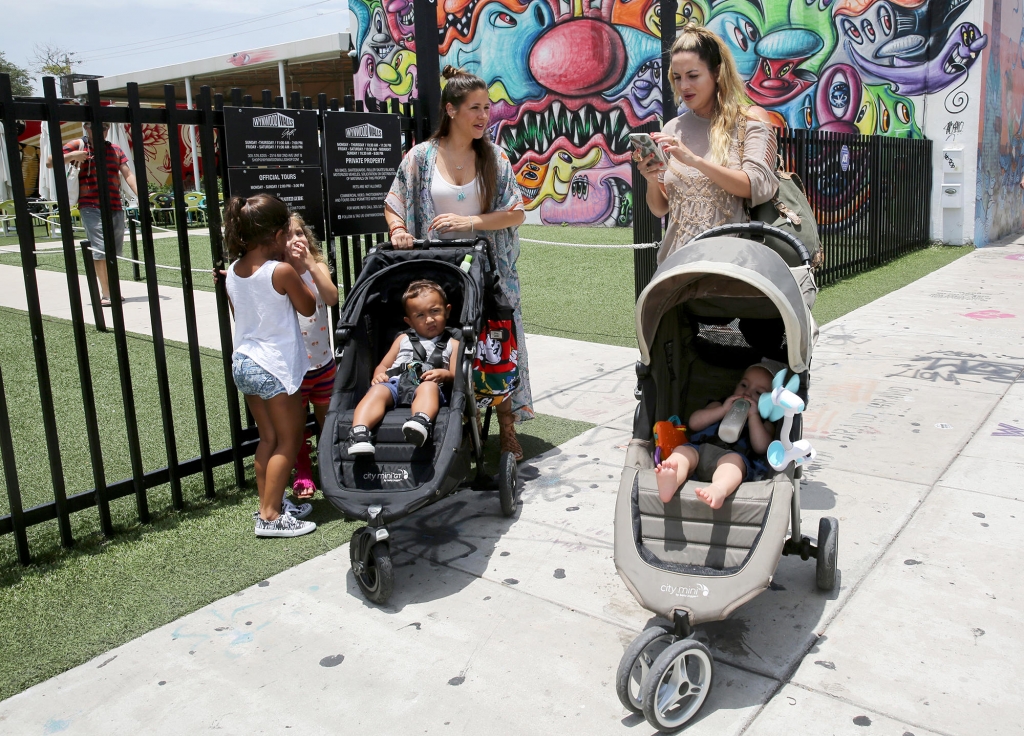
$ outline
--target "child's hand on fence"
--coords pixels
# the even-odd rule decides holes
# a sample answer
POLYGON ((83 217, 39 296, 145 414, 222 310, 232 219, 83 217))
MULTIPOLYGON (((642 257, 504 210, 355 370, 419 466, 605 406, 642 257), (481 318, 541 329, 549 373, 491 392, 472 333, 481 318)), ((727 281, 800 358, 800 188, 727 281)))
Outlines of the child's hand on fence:
POLYGON ((214 268, 212 272, 215 287, 219 285, 221 280, 226 278, 227 270, 214 268))
POLYGON ((375 385, 386 382, 390 379, 386 372, 380 372, 374 376, 372 381, 372 385, 375 385))

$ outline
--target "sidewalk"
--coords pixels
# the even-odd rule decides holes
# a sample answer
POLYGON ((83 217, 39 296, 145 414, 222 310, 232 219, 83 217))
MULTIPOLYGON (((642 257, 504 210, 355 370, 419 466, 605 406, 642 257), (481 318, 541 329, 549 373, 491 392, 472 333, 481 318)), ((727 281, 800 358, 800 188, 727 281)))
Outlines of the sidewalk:
MULTIPOLYGON (((532 335, 528 339, 538 412, 592 421, 597 427, 523 466, 523 505, 514 520, 501 518, 494 494, 459 493, 391 528, 397 587, 388 607, 370 606, 358 592, 349 570, 347 545, 176 621, 1 703, 0 720, 4 733, 189 733, 218 727, 228 733, 469 733, 652 733, 645 721, 619 706, 613 676, 623 649, 650 618, 619 581, 612 562, 613 506, 632 417, 635 351, 532 335)), ((819 452, 804 478, 802 523, 813 536, 821 514, 840 518, 840 584, 831 596, 815 590, 813 561, 783 557, 771 588, 723 622, 701 627, 698 636, 713 647, 716 666, 712 693, 686 734, 1009 734, 1024 731, 1018 684, 1024 673, 1024 639, 1019 632, 1024 582, 1017 566, 1024 550, 1024 382, 1017 381, 1024 369, 1024 243, 982 249, 825 327, 816 346, 805 432, 819 452)), ((0 305, 11 299, 6 268, 0 268, 0 305)))

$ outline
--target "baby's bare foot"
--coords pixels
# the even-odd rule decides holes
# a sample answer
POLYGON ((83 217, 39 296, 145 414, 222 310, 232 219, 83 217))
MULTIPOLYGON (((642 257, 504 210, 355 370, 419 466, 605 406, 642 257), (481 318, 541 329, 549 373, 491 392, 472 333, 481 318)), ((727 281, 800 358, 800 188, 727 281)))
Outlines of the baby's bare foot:
POLYGON ((670 458, 658 465, 655 470, 660 499, 663 503, 667 503, 673 498, 677 491, 679 486, 676 461, 670 458))
POLYGON ((716 486, 713 484, 706 488, 702 488, 695 489, 696 495, 713 509, 717 509, 721 508, 725 500, 733 491, 716 486))

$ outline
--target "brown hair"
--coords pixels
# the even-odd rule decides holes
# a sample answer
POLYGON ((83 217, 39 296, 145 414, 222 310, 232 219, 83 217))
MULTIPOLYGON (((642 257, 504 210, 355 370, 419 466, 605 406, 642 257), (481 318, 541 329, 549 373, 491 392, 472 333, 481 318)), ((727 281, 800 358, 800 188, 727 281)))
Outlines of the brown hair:
POLYGON ((434 281, 423 279, 412 281, 403 294, 402 299, 403 307, 405 307, 408 301, 413 298, 419 297, 423 292, 432 291, 439 295, 443 303, 447 305, 447 297, 442 287, 434 281))
MULTIPOLYGON (((692 52, 705 64, 716 80, 716 104, 709 133, 710 143, 710 161, 727 167, 734 132, 740 115, 749 116, 750 101, 744 91, 743 83, 730 50, 716 34, 691 20, 680 31, 671 49, 671 56, 684 52, 692 52)), ((678 106, 680 102, 673 83, 673 91, 678 106)))
POLYGON ((267 244, 282 230, 288 228, 291 214, 287 206, 279 199, 269 194, 261 193, 248 198, 231 197, 225 205, 224 218, 225 239, 230 255, 236 259, 241 257, 252 248, 267 244))
MULTIPOLYGON (((440 122, 430 140, 439 141, 450 134, 451 118, 447 112, 447 107, 449 103, 457 109, 471 92, 478 90, 487 91, 487 85, 482 78, 447 64, 442 72, 442 77, 447 81, 441 92, 440 113, 440 122)), ((472 145, 475 151, 477 175, 482 183, 479 188, 482 201, 482 213, 487 213, 491 211, 497 188, 497 161, 489 131, 485 130, 484 136, 473 140, 472 145)))
POLYGON ((315 234, 299 213, 293 212, 291 216, 291 221, 293 221, 301 227, 309 247, 309 251, 313 254, 314 260, 318 263, 325 263, 326 260, 323 254, 318 240, 315 234))

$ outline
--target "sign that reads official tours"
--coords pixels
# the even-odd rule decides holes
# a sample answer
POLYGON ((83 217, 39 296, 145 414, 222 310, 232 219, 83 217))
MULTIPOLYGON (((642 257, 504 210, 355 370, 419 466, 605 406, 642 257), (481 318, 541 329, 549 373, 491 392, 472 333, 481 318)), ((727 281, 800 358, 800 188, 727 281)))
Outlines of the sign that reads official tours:
POLYGON ((389 190, 402 159, 402 145, 400 119, 397 115, 377 113, 341 112, 328 111, 325 116, 324 131, 326 155, 325 159, 328 193, 328 214, 333 235, 344 236, 382 232, 388 230, 384 214, 384 200, 389 190))
POLYGON ((229 182, 231 194, 235 196, 248 197, 260 193, 267 193, 276 196, 292 209, 299 213, 321 241, 325 240, 324 227, 324 212, 321 171, 319 167, 277 167, 273 168, 229 168, 229 182))
POLYGON ((225 107, 224 112, 228 167, 265 166, 319 166, 319 152, 317 111, 284 109, 225 107))

